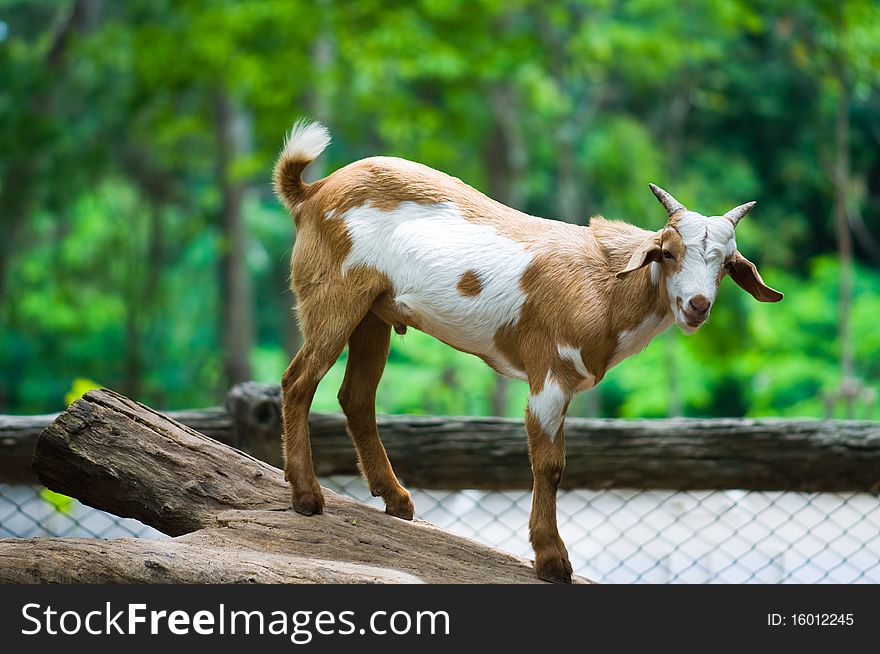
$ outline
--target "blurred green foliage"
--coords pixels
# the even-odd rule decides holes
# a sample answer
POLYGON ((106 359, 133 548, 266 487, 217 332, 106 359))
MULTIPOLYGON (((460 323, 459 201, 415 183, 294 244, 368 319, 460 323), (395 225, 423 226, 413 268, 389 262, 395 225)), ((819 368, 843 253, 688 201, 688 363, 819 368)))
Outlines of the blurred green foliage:
MULTIPOLYGON (((841 385, 836 244, 832 217, 835 107, 843 88, 847 89, 851 167, 847 190, 856 244, 855 289, 850 311, 856 373, 864 385, 858 415, 872 416, 880 379, 880 272, 876 269, 880 212, 880 7, 870 1, 596 0, 529 2, 522 0, 310 1, 80 0, 1 1, 0 15, 0 412, 36 413, 59 409, 78 378, 89 378, 166 409, 218 403, 228 385, 223 362, 225 287, 218 272, 229 256, 229 236, 221 216, 229 188, 240 184, 254 332, 248 363, 255 379, 277 382, 297 341, 286 277, 294 225, 271 195, 268 175, 285 131, 302 114, 326 121, 335 141, 314 167, 322 175, 365 155, 397 155, 432 165, 532 214, 581 222, 598 213, 656 229, 665 216, 646 186, 655 181, 697 210, 710 215, 755 198, 760 205, 738 228, 739 247, 787 297, 778 305, 760 305, 726 281, 709 324, 693 337, 665 336, 609 373, 591 402, 574 404, 573 411, 613 417, 661 416, 824 415, 825 399, 841 385), (217 124, 218 97, 234 106, 238 148, 223 168, 217 124)), ((495 374, 480 361, 413 331, 395 340, 378 401, 380 412, 520 415, 527 390, 513 381, 499 403, 495 374)), ((345 354, 318 388, 314 408, 335 411, 345 354)))

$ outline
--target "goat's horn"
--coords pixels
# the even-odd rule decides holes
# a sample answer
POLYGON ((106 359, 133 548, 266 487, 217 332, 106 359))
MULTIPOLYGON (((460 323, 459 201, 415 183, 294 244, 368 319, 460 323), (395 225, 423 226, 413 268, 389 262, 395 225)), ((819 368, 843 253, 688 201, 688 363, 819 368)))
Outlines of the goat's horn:
POLYGON ((730 210, 724 214, 724 217, 731 221, 735 227, 742 218, 757 204, 753 201, 738 206, 730 210))
POLYGON ((678 212, 688 210, 670 194, 661 188, 650 182, 649 186, 651 190, 666 210, 669 217, 678 212))

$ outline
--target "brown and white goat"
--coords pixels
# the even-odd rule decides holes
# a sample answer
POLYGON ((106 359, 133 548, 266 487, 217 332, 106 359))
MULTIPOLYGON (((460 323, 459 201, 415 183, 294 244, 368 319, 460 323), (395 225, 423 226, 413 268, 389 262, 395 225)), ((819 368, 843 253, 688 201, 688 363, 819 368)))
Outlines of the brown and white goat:
POLYGON ((401 334, 408 326, 426 332, 459 350, 476 355, 501 374, 528 381, 530 392, 525 418, 534 481, 530 533, 538 577, 556 582, 570 582, 572 569, 556 524, 556 494, 565 463, 563 420, 572 394, 597 385, 609 368, 646 347, 650 340, 674 322, 686 333, 692 333, 707 319, 721 279, 727 275, 761 302, 780 301, 782 294, 766 286, 754 265, 737 252, 733 228, 755 203, 741 205, 720 216, 707 217, 688 210, 662 189, 650 187, 668 213, 667 225, 655 232, 596 216, 586 227, 530 216, 494 201, 458 179, 417 163, 391 157, 372 157, 353 163, 310 185, 301 180, 302 171, 329 143, 329 134, 321 124, 300 122, 291 130, 275 167, 273 181, 278 196, 295 218, 297 233, 291 261, 291 287, 297 297, 303 344, 282 378, 285 475, 291 485, 293 509, 307 515, 323 512, 323 495, 313 470, 307 416, 318 383, 348 344, 349 352, 339 399, 370 491, 384 499, 387 513, 407 520, 413 517, 412 499, 395 476, 378 434, 375 416, 375 392, 386 364, 392 327, 401 334))

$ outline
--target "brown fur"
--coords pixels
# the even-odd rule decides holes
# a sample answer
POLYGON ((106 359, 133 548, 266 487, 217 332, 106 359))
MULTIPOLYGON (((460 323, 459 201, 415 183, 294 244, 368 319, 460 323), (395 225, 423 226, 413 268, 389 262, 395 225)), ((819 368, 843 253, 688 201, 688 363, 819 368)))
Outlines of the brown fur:
POLYGON ((461 276, 457 285, 457 288, 462 295, 467 296, 477 296, 482 290, 482 283, 477 272, 473 270, 468 270, 461 276))

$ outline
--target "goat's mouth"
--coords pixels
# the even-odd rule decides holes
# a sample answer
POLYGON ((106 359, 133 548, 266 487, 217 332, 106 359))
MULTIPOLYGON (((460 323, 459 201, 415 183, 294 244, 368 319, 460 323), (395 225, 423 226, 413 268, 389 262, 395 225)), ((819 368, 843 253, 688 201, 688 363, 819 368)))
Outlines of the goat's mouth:
POLYGON ((681 331, 686 335, 690 335, 696 332, 702 324, 701 322, 692 322, 688 320, 679 318, 675 321, 681 331))
POLYGON ((704 323, 708 316, 708 313, 700 317, 694 317, 684 310, 683 315, 685 323, 689 328, 695 329, 699 327, 704 323))
POLYGON ((677 298, 676 304, 677 324, 686 334, 690 334, 696 331, 708 318, 709 312, 701 313, 696 313, 686 310, 683 305, 680 298, 677 298))

